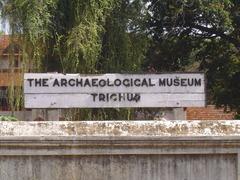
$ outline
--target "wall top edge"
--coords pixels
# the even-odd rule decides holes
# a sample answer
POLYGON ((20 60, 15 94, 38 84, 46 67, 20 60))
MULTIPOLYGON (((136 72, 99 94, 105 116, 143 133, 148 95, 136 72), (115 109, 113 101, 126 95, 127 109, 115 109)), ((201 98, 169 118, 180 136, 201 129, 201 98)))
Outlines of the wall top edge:
POLYGON ((24 121, 8 122, 4 121, 0 122, 0 138, 15 138, 19 136, 22 137, 51 137, 49 136, 56 137, 61 136, 74 138, 79 137, 79 138, 96 137, 102 138, 105 137, 108 139, 119 137, 124 138, 124 137, 128 138, 132 137, 153 138, 165 137, 176 138, 178 137, 187 139, 186 138, 190 137, 201 138, 201 137, 205 138, 218 137, 223 138, 224 136, 233 138, 237 139, 240 138, 240 121, 238 120, 199 121, 171 120, 163 121, 31 121, 24 121))

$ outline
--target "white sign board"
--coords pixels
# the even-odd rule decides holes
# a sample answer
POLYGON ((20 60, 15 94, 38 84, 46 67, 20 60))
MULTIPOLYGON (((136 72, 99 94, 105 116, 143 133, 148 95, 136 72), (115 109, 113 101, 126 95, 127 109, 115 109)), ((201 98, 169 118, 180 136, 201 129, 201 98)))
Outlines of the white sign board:
POLYGON ((162 74, 111 74, 93 75, 71 74, 45 73, 26 73, 24 76, 24 83, 25 105, 26 108, 75 108, 79 107, 84 108, 107 108, 111 107, 115 108, 122 107, 188 107, 205 106, 205 77, 203 73, 184 73, 162 74))

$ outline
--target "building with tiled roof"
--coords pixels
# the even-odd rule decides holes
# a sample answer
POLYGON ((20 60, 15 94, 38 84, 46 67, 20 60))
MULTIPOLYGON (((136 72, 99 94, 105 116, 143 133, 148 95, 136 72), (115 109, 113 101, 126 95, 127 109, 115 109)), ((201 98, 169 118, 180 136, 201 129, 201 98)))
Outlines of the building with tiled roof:
POLYGON ((21 58, 22 58, 20 45, 19 45, 17 40, 15 39, 10 39, 12 38, 8 35, 1 35, 0 38, 0 110, 9 110, 7 94, 8 88, 11 84, 14 84, 14 86, 20 86, 21 78, 20 74, 19 74, 21 70, 21 58))

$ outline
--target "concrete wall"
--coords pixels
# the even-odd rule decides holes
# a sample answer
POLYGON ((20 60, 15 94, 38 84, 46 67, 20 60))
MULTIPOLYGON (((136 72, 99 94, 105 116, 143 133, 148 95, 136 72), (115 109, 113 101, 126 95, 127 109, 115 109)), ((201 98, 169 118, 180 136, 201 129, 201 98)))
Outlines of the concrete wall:
POLYGON ((5 180, 14 179, 26 179, 33 180, 37 179, 44 180, 160 180, 222 180, 236 180, 236 155, 224 155, 124 155, 78 156, 4 156, 0 157, 0 177, 5 180))
POLYGON ((52 122, 0 122, 0 179, 13 180, 20 179, 39 180, 123 180, 204 180, 240 180, 240 125, 239 121, 145 121, 85 122, 52 122))

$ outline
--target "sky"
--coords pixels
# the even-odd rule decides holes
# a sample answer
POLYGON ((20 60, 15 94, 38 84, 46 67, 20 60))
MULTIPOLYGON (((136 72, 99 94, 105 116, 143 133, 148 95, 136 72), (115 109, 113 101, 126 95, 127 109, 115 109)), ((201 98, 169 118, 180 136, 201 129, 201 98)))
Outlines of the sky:
POLYGON ((4 24, 0 18, 0 31, 2 31, 6 33, 4 34, 9 34, 9 24, 5 22, 4 24))

